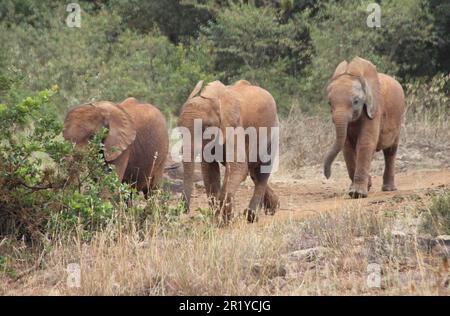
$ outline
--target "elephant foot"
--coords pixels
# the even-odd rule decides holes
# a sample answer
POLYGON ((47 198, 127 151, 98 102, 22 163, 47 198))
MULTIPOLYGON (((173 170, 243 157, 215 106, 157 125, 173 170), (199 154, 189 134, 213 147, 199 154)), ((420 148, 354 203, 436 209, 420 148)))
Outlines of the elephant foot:
POLYGON ((274 198, 271 200, 265 199, 264 204, 264 210, 266 215, 270 215, 271 216, 275 215, 275 214, 278 209, 280 205, 278 198, 274 198))
POLYGON ((382 191, 386 192, 395 191, 397 190, 396 186, 393 184, 384 184, 382 187, 382 191))
POLYGON ((371 176, 369 176, 368 187, 368 193, 371 189, 372 185, 372 180, 371 176))
POLYGON ((365 190, 357 187, 358 186, 352 185, 349 190, 349 196, 354 199, 367 198, 368 195, 368 191, 365 190))
POLYGON ((218 209, 215 214, 215 221, 218 225, 220 227, 224 227, 228 225, 232 220, 233 218, 233 214, 231 211, 223 209, 218 209))
POLYGON ((248 224, 249 223, 254 223, 256 219, 256 211, 248 208, 244 211, 244 216, 246 216, 248 224))

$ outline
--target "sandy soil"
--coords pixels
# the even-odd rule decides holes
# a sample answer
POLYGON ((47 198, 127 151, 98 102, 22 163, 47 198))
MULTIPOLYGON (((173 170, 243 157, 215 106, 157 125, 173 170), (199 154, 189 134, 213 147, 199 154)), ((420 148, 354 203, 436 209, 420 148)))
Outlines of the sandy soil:
MULTIPOLYGON (((417 194, 444 187, 450 187, 450 168, 414 170, 398 173, 396 180, 398 190, 393 192, 381 192, 382 180, 382 175, 372 175, 373 186, 367 199, 352 200, 347 194, 347 190, 350 184, 344 165, 338 162, 331 180, 326 180, 320 170, 320 166, 305 169, 301 178, 294 178, 290 176, 275 175, 271 181, 271 185, 280 198, 280 208, 274 218, 293 217, 302 217, 314 214, 318 212, 338 210, 354 205, 366 205, 382 203, 403 196, 417 194)), ((236 195, 235 207, 236 211, 244 210, 253 193, 253 183, 248 179, 241 186, 236 195)), ((204 189, 200 181, 195 187, 191 208, 194 214, 198 208, 207 208, 208 205, 204 189)))

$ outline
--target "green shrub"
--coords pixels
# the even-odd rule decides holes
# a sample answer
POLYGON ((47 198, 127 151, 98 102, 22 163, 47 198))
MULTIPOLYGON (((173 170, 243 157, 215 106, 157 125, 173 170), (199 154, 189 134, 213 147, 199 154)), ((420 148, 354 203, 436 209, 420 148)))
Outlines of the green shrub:
POLYGON ((430 118, 442 118, 447 121, 450 114, 450 96, 445 93, 450 85, 450 76, 448 75, 440 74, 435 76, 430 81, 425 78, 417 79, 413 82, 406 85, 407 95, 407 111, 408 116, 423 116, 425 112, 430 118))
POLYGON ((330 78, 338 64, 343 60, 350 60, 357 56, 370 60, 377 66, 378 71, 399 77, 402 84, 414 76, 430 75, 436 72, 435 61, 437 36, 424 1, 420 0, 386 0, 381 3, 381 28, 369 28, 366 23, 368 15, 367 5, 373 1, 349 1, 338 2, 329 2, 322 5, 315 15, 310 9, 302 13, 307 22, 314 51, 312 62, 305 71, 301 83, 301 91, 306 103, 316 111, 327 111, 324 92, 330 78))
POLYGON ((2 0, 0 3, 0 21, 3 21, 9 24, 28 24, 37 27, 47 27, 52 17, 49 13, 53 11, 58 5, 55 1, 44 0, 40 1, 28 0, 2 0))
POLYGON ((138 0, 110 0, 107 6, 115 12, 124 17, 124 22, 126 22, 131 29, 144 33, 150 32, 157 26, 164 35, 168 37, 172 42, 177 43, 181 40, 189 40, 190 37, 197 37, 200 27, 212 18, 212 14, 205 6, 197 6, 198 1, 160 0, 148 0, 144 1, 138 0))
POLYGON ((235 4, 219 11, 214 22, 210 22, 207 27, 203 28, 202 32, 209 42, 215 57, 215 69, 222 74, 221 79, 228 84, 239 79, 246 79, 267 89, 273 94, 279 106, 280 112, 287 113, 293 100, 297 95, 298 85, 297 81, 303 69, 310 61, 310 49, 307 31, 303 21, 298 18, 293 18, 283 22, 281 12, 271 7, 258 7, 242 4, 235 4))
POLYGON ((75 149, 61 137, 62 123, 55 114, 47 109, 51 99, 55 91, 46 90, 33 97, 28 97, 23 102, 13 105, 0 104, 0 237, 9 234, 24 235, 37 240, 44 234, 62 230, 69 231, 77 228, 88 231, 97 229, 103 226, 112 218, 115 211, 130 195, 130 189, 120 182, 115 172, 104 172, 107 168, 102 153, 102 141, 107 131, 100 132, 85 150, 75 149), (107 193, 108 199, 100 198, 107 193))
POLYGON ((81 28, 68 28, 63 19, 52 18, 50 27, 43 29, 35 28, 27 24, 11 25, 0 23, 0 40, 5 57, 4 63, 15 70, 21 79, 20 84, 15 90, 0 98, 4 102, 16 103, 26 96, 42 90, 57 83, 61 92, 53 98, 61 117, 71 107, 92 100, 107 100, 119 102, 132 95, 142 101, 153 103, 167 113, 175 113, 181 106, 197 82, 202 79, 209 81, 214 79, 212 59, 206 46, 194 45, 173 44, 156 30, 148 34, 140 34, 125 28, 121 17, 106 10, 101 10, 95 14, 83 13, 81 28))

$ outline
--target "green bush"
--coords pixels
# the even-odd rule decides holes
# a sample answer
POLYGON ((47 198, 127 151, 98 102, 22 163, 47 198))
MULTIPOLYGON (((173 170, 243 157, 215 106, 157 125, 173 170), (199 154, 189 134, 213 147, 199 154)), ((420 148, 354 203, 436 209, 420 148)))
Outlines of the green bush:
POLYGON ((48 13, 53 11, 58 5, 55 1, 47 0, 38 1, 30 0, 2 0, 0 3, 0 21, 4 21, 8 24, 28 24, 37 27, 48 27, 49 23, 52 18, 48 13))
POLYGON ((289 110, 292 101, 297 95, 298 85, 297 81, 303 69, 310 61, 310 49, 307 32, 304 22, 298 17, 283 21, 281 12, 271 7, 256 7, 251 5, 235 4, 218 12, 215 20, 202 29, 203 35, 208 39, 215 57, 215 69, 222 74, 221 79, 228 84, 238 79, 246 79, 267 89, 273 94, 279 105, 279 110, 285 113, 289 110))
POLYGON ((197 37, 200 27, 213 17, 212 12, 203 6, 197 6, 198 1, 192 1, 168 0, 148 0, 144 1, 138 0, 109 0, 108 6, 113 11, 119 14, 131 29, 139 31, 141 33, 146 33, 150 32, 156 27, 175 44, 181 41, 188 41, 192 37, 197 37))
POLYGON ((38 241, 42 235, 62 230, 66 232, 78 228, 84 231, 91 231, 102 227, 113 218, 113 214, 130 195, 130 189, 125 185, 121 184, 115 172, 104 172, 108 168, 105 164, 102 152, 102 141, 106 132, 99 133, 85 150, 77 150, 60 136, 63 124, 48 106, 55 91, 45 90, 33 97, 29 97, 15 105, 0 104, 0 237, 8 234, 25 235, 38 241), (106 194, 108 199, 100 198, 106 194))
POLYGON ((50 28, 38 29, 26 24, 14 25, 0 24, 0 40, 3 44, 2 50, 7 59, 3 62, 16 71, 21 79, 20 87, 0 98, 0 102, 18 102, 26 96, 42 90, 57 83, 61 92, 54 98, 54 103, 58 105, 58 113, 63 114, 71 107, 92 100, 108 100, 119 102, 131 95, 143 101, 153 103, 167 113, 175 113, 181 106, 198 80, 214 80, 214 74, 212 60, 206 47, 199 45, 174 45, 156 30, 150 34, 140 34, 124 28, 122 18, 105 10, 101 10, 95 15, 83 13, 81 29, 66 27, 64 20, 52 19, 50 28))
POLYGON ((407 96, 407 116, 422 116, 426 113, 430 117, 434 119, 439 118, 447 120, 450 114, 450 96, 445 93, 450 85, 450 76, 448 75, 440 74, 435 76, 430 80, 425 78, 417 79, 411 83, 406 84, 407 96))
POLYGON ((369 28, 365 22, 368 16, 367 5, 374 1, 357 1, 329 2, 322 5, 317 13, 313 14, 309 9, 302 13, 309 29, 314 52, 312 62, 305 71, 301 82, 302 95, 306 104, 317 111, 325 111, 329 108, 325 105, 324 90, 336 66, 343 60, 350 60, 357 56, 370 60, 377 66, 378 71, 399 77, 402 84, 414 76, 430 75, 436 72, 435 56, 437 51, 435 46, 437 38, 432 22, 424 1, 420 0, 386 0, 381 2, 381 28, 369 28))
MULTIPOLYGON (((427 9, 431 16, 433 22, 432 26, 437 36, 436 42, 434 46, 437 51, 437 60, 434 62, 436 66, 437 71, 446 73, 450 73, 450 58, 447 57, 450 56, 450 35, 449 37, 450 29, 450 1, 434 0, 427 0, 428 5, 427 9)), ((449 92, 449 89, 446 91, 449 92)))
POLYGON ((26 97, 58 83, 61 92, 53 98, 61 117, 68 108, 87 101, 105 99, 118 102, 130 96, 155 104, 168 114, 176 114, 181 105, 198 80, 209 81, 219 79, 226 83, 245 78, 267 89, 274 95, 282 115, 289 113, 292 107, 299 105, 303 112, 326 112, 328 108, 324 101, 324 89, 336 65, 343 59, 350 59, 357 55, 370 60, 383 72, 397 76, 403 85, 425 81, 441 73, 448 73, 448 32, 447 5, 434 0, 384 0, 380 2, 382 13, 381 28, 372 29, 366 26, 368 0, 320 1, 303 0, 274 2, 268 1, 140 1, 105 0, 96 2, 80 1, 82 12, 82 28, 70 28, 65 24, 66 4, 52 1, 7 0, 0 2, 0 102, 14 104, 26 97))

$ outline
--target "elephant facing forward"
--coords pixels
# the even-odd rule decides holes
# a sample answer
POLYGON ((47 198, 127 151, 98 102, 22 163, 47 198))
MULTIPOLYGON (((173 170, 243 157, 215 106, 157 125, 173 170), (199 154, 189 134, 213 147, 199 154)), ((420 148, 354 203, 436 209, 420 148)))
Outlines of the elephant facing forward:
POLYGON ((135 98, 129 98, 117 105, 107 101, 102 101, 78 106, 69 111, 65 118, 63 135, 65 139, 73 142, 79 147, 85 146, 93 135, 105 127, 109 129, 108 134, 104 141, 104 159, 115 166, 120 180, 130 184, 138 190, 143 192, 147 198, 149 191, 156 188, 162 178, 169 145, 168 134, 165 118, 157 108, 149 104, 140 104, 135 98))
MULTIPOLYGON (((234 152, 234 157, 227 157, 227 145, 231 135, 227 134, 227 129, 240 127, 244 129, 255 128, 257 135, 257 139, 261 139, 260 127, 267 127, 267 140, 265 144, 258 143, 266 152, 273 154, 276 149, 272 143, 273 136, 278 125, 276 104, 269 92, 242 79, 229 87, 218 81, 208 84, 198 97, 204 81, 199 82, 182 108, 178 123, 178 126, 187 128, 194 139, 194 121, 202 120, 203 133, 207 127, 214 127, 221 131, 223 138, 219 145, 222 159, 207 161, 202 155, 201 169, 207 195, 211 205, 216 211, 216 218, 227 224, 232 214, 232 204, 237 190, 241 182, 250 174, 255 186, 254 191, 246 212, 248 222, 254 222, 257 210, 261 205, 267 213, 274 214, 279 204, 277 196, 268 184, 271 168, 273 161, 262 159, 258 152, 257 159, 249 159, 249 154, 254 153, 254 144, 250 144, 249 138, 245 138, 245 153, 234 152), (219 162, 225 166, 225 173, 223 182, 221 186, 219 162), (245 160, 236 159, 237 154, 244 154, 245 160), (264 166, 269 168, 264 170, 264 166)), ((190 159, 183 161, 184 175, 184 190, 185 206, 189 209, 193 185, 194 158, 199 149, 193 149, 195 144, 191 142, 190 159)), ((200 148, 202 152, 207 146, 209 141, 203 140, 200 148)), ((240 140, 235 139, 234 146, 240 140)))
POLYGON ((370 166, 375 151, 383 150, 385 162, 382 191, 396 191, 395 180, 395 161, 399 140, 401 127, 405 111, 405 99, 402 87, 396 80, 389 76, 378 72, 375 66, 369 61, 356 57, 349 63, 343 61, 338 66, 327 89, 329 102, 336 131, 336 141, 325 159, 324 174, 328 179, 331 174, 331 164, 342 149, 349 176, 352 182, 349 193, 352 198, 366 198, 371 187, 370 166))

